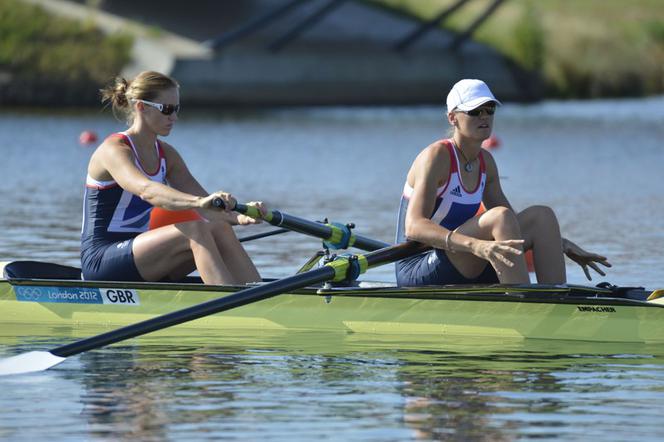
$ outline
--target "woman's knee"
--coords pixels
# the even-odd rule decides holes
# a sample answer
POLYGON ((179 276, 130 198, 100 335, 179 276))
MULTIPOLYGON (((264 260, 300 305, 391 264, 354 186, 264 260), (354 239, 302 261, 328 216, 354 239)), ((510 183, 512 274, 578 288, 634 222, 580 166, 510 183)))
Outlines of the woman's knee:
POLYGON ((212 231, 217 234, 228 235, 236 235, 231 224, 227 222, 223 221, 217 221, 209 223, 212 231))
POLYGON ((190 240, 204 243, 213 239, 211 223, 202 220, 200 221, 194 221, 178 224, 177 223, 176 227, 179 231, 190 240))
POLYGON ((520 225, 516 215, 512 210, 506 207, 500 206, 491 209, 484 214, 481 223, 485 225, 490 231, 493 238, 502 240, 509 239, 522 239, 520 225))
POLYGON ((519 224, 515 213, 510 209, 506 207, 501 206, 495 207, 486 212, 485 214, 488 218, 490 223, 495 227, 518 228, 519 224))
POLYGON ((196 243, 213 245, 219 249, 228 247, 239 244, 238 240, 232 227, 228 222, 220 221, 209 222, 205 221, 194 221, 182 226, 183 232, 190 240, 196 243))
POLYGON ((527 208, 518 215, 518 218, 522 228, 531 228, 535 226, 558 226, 558 221, 555 212, 550 207, 542 205, 536 205, 527 208))

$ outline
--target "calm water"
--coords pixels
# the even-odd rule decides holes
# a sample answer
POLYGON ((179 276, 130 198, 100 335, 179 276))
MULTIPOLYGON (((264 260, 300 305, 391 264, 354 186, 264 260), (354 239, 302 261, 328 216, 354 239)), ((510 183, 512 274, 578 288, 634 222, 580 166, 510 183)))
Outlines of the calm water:
MULTIPOLYGON (((459 341, 435 343, 379 340, 349 335, 187 336, 167 340, 149 337, 74 358, 46 373, 0 379, 0 440, 72 439, 240 439, 425 440, 456 439, 503 440, 562 437, 568 439, 654 440, 664 436, 659 418, 664 412, 664 346, 530 342, 459 341)), ((216 114, 185 112, 170 139, 206 188, 230 190, 242 201, 260 199, 285 212, 307 218, 356 223, 359 233, 387 241, 393 238, 396 207, 407 168, 421 148, 444 134, 440 108, 305 109, 216 114)), ((495 151, 505 192, 517 209, 540 203, 555 207, 565 235, 584 247, 607 255, 614 266, 604 280, 617 284, 664 288, 664 209, 661 171, 664 164, 664 97, 649 100, 549 103, 530 106, 504 105, 497 118, 496 132, 503 145, 495 151)), ((1 112, 0 131, 6 135, 0 158, 0 260, 37 259, 77 265, 83 177, 91 150, 77 144, 78 133, 88 128, 102 135, 124 128, 106 113, 42 114, 1 112)), ((318 242, 291 233, 247 244, 263 276, 276 278, 293 272, 318 248, 318 242)), ((78 330, 0 330, 0 355, 46 348, 94 333, 78 330)), ((370 270, 367 279, 393 280, 392 266, 370 270)), ((569 282, 584 283, 583 272, 568 262, 569 282)), ((266 227, 240 228, 240 235, 254 233, 266 227)))

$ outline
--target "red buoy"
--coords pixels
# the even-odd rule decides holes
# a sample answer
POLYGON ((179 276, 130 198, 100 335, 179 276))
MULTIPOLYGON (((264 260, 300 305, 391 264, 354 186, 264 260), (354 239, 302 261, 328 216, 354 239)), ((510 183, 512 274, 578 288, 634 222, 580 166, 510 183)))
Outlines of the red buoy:
POLYGON ((96 133, 92 131, 87 130, 80 133, 79 138, 79 143, 82 145, 88 145, 94 143, 98 140, 97 134, 96 133))
POLYGON ((500 147, 501 143, 500 139, 496 136, 495 135, 491 135, 491 136, 483 141, 481 147, 489 150, 494 149, 500 147))

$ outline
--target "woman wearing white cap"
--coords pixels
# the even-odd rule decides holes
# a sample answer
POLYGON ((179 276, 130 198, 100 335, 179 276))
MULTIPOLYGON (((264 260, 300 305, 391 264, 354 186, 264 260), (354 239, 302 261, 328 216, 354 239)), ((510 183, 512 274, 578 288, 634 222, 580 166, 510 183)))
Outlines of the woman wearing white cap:
POLYGON ((401 201, 397 231, 397 241, 413 240, 434 246, 433 250, 397 263, 397 281, 399 285, 459 284, 470 283, 530 283, 523 251, 533 249, 536 276, 539 283, 561 284, 566 282, 564 254, 582 266, 586 275, 590 280, 589 266, 603 276, 596 263, 611 267, 605 257, 587 252, 561 236, 557 219, 553 211, 546 206, 534 206, 516 214, 502 191, 496 164, 491 154, 481 148, 481 143, 491 135, 495 109, 500 103, 482 80, 464 79, 455 84, 447 97, 447 117, 454 130, 452 138, 434 142, 420 153, 410 168, 401 201), (480 215, 476 215, 482 201, 487 211, 480 215))

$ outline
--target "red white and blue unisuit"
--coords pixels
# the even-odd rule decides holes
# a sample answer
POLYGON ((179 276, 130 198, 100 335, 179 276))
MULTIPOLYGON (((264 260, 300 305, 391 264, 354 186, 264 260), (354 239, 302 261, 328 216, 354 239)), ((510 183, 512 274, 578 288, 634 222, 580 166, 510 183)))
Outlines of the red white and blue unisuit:
MULTIPOLYGON (((116 181, 98 181, 88 175, 86 179, 81 240, 81 251, 82 273, 85 280, 110 280, 143 281, 135 265, 132 250, 133 239, 141 233, 148 230, 150 217, 153 206, 135 195, 121 188, 116 181)), ((131 138, 125 133, 117 133, 110 136, 119 138, 133 150, 136 167, 150 180, 166 184, 166 159, 160 141, 155 141, 155 149, 159 159, 158 167, 152 171, 145 171, 139 162, 136 148, 131 138)))
MULTIPOLYGON (((453 139, 440 140, 447 149, 450 157, 450 165, 448 177, 444 184, 437 189, 435 205, 430 219, 449 230, 454 230, 476 215, 482 201, 483 193, 486 183, 486 167, 482 151, 479 155, 479 179, 474 189, 468 189, 464 186, 460 174, 460 165, 453 139)), ((487 268, 479 277, 469 280, 459 273, 449 260, 444 250, 435 249, 400 261, 396 265, 397 285, 405 286, 478 283, 483 282, 497 282, 497 278, 491 266, 487 264, 487 268)), ((405 220, 409 202, 414 190, 406 181, 404 187, 399 209, 396 240, 398 244, 405 241, 405 220)))

